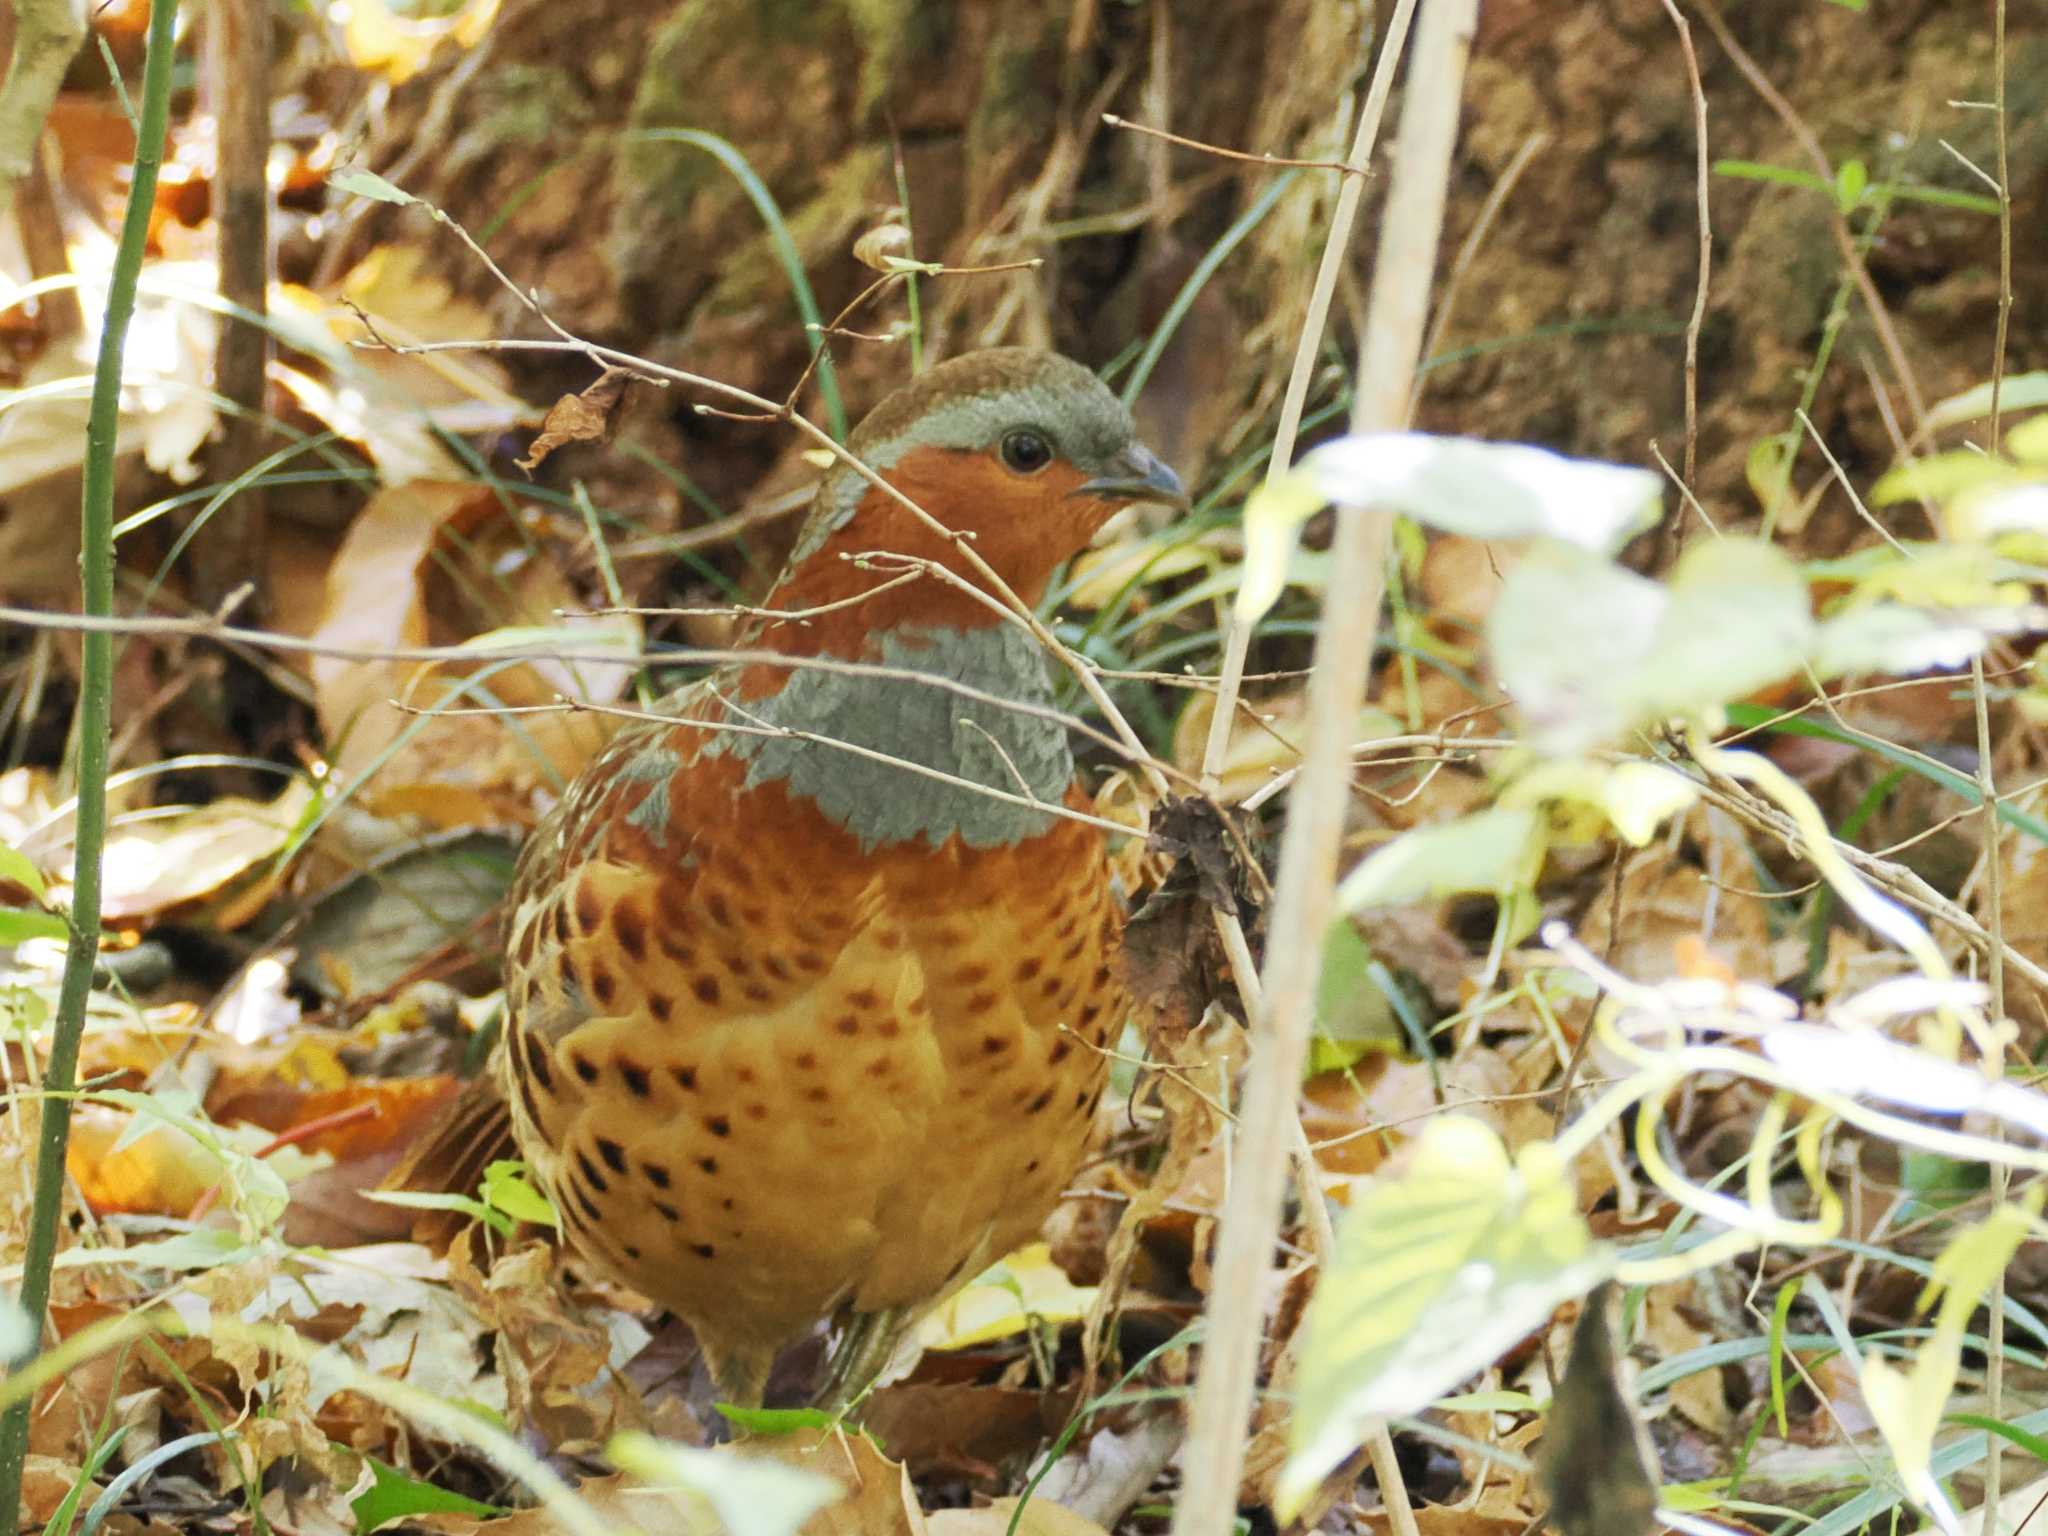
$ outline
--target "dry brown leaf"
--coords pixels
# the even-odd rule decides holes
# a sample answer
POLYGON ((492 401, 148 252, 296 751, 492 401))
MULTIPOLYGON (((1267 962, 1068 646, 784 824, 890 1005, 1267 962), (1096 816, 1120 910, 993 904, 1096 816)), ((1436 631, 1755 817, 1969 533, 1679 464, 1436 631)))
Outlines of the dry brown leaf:
POLYGON ((254 891, 239 892, 213 917, 217 927, 234 928, 248 921, 282 872, 254 868, 281 851, 316 798, 311 782, 295 778, 276 799, 266 804, 239 797, 228 797, 166 817, 158 816, 116 827, 106 838, 102 916, 113 922, 153 915, 216 894, 238 877, 256 871, 254 891))
POLYGON ((609 443, 627 390, 636 376, 625 370, 608 367, 598 379, 580 393, 561 395, 547 413, 540 432, 531 445, 528 456, 515 462, 529 474, 556 450, 578 442, 609 443))
POLYGON ((846 1490, 845 1496, 814 1514, 802 1527, 802 1536, 925 1536, 927 1525, 906 1468, 891 1459, 861 1434, 810 1429, 730 1448, 732 1453, 772 1460, 826 1477, 846 1490))
MULTIPOLYGON (((521 717, 514 732, 503 719, 482 715, 446 715, 429 721, 396 744, 417 722, 392 705, 397 700, 415 708, 474 707, 478 700, 463 696, 468 680, 451 667, 327 657, 312 664, 318 708, 338 765, 350 774, 366 772, 394 747, 362 801, 378 814, 449 814, 472 826, 482 814, 493 824, 529 818, 533 789, 551 773, 566 782, 609 734, 594 715, 568 713, 521 717)), ((546 625, 563 651, 594 650, 608 638, 623 655, 637 650, 637 627, 626 619, 585 626, 555 624, 554 610, 575 605, 574 593, 545 560, 522 560, 510 579, 495 571, 492 578, 516 611, 463 619, 456 601, 430 600, 433 554, 445 535, 459 537, 478 560, 494 561, 498 539, 510 544, 517 532, 503 526, 498 500, 487 489, 465 483, 417 481, 382 491, 359 514, 329 572, 325 612, 315 636, 327 645, 371 649, 465 642, 478 631, 516 624, 546 625)), ((482 648, 473 671, 490 668, 486 688, 501 704, 545 704, 566 693, 606 703, 623 689, 631 668, 549 662, 495 666, 482 648)))
MULTIPOLYGON (((937 1511, 926 1517, 926 1525, 932 1536, 1006 1536, 1018 1501, 1008 1497, 978 1509, 937 1511)), ((1102 1526, 1048 1500, 1034 1497, 1026 1503, 1017 1527, 1018 1536, 1107 1536, 1102 1526)))

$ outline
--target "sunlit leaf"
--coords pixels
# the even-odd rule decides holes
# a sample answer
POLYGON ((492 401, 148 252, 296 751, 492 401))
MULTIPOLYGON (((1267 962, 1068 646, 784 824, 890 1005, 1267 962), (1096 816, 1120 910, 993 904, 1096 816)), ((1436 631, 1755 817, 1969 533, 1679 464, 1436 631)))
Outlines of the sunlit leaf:
POLYGON ((1610 741, 1627 726, 1617 688, 1620 674, 1647 652, 1669 600, 1664 587, 1588 552, 1557 545, 1538 546, 1511 570, 1486 620, 1487 646, 1497 680, 1514 701, 1535 743, 1552 752, 1576 752, 1610 741))
POLYGON ((1917 459, 1887 472, 1872 486, 1867 496, 1872 505, 1883 506, 1911 500, 1922 500, 1938 504, 1949 501, 1962 492, 2011 479, 2015 472, 2011 464, 1977 451, 1954 450, 1917 459))
POLYGON ((1306 1319, 1288 1463, 1280 1479, 1280 1514, 1284 1521, 1358 1444, 1370 1420, 1417 1410, 1487 1365, 1524 1335, 1542 1325, 1560 1303, 1586 1292, 1611 1269, 1612 1256, 1592 1240, 1576 1209, 1575 1185, 1547 1143, 1532 1143, 1512 1162, 1499 1136, 1479 1120, 1452 1114, 1430 1122, 1404 1172, 1355 1193, 1332 1266, 1321 1279, 1306 1319))
POLYGON ((1730 537, 1696 542, 1679 560, 1668 583, 1669 598, 1648 651, 1623 671, 1621 691, 1628 720, 1640 726, 1669 716, 1686 716, 1741 697, 1798 669, 1812 644, 1814 627, 1807 587, 1795 564, 1779 550, 1761 541, 1730 537))
POLYGON ((1998 1206, 1982 1224, 1962 1230, 1938 1256, 1921 1303, 1924 1308, 1939 1291, 1940 1305, 1932 1335, 1905 1369, 1869 1353, 1860 1360, 1860 1382, 1865 1400, 1909 1497, 1946 1531, 1956 1532, 1960 1525, 1932 1467, 1934 1439, 1955 1388, 1969 1320, 1998 1276, 2002 1273, 2042 1209, 2043 1187, 2034 1185, 2019 1202, 1998 1206))
MULTIPOLYGON (((1929 430, 1936 430, 1987 417, 1992 413, 1993 386, 1987 381, 1936 403, 1926 415, 1929 430)), ((2001 411, 2010 412, 2034 409, 2048 405, 2048 371, 2006 375, 1999 383, 1997 398, 2001 411)))
POLYGON ((1821 623, 1813 656, 1814 671, 1824 680, 1860 673, 1907 673, 1962 666, 1984 649, 1988 638, 1980 627, 1941 613, 1894 603, 1860 605, 1821 623))
POLYGON ((337 171, 328 177, 328 185, 333 190, 391 204, 408 205, 418 201, 414 196, 372 172, 359 169, 337 171))
POLYGON ((1074 1285, 1053 1260, 1049 1245, 1041 1241, 1020 1250, 964 1288, 923 1321, 917 1334, 928 1349, 960 1349, 1024 1333, 1037 1321, 1068 1323, 1084 1318, 1097 1296, 1097 1287, 1074 1285))
POLYGON ((487 1206, 515 1220, 559 1228, 559 1216, 549 1199, 529 1181, 525 1164, 515 1160, 498 1160, 489 1164, 485 1170, 481 1188, 482 1199, 487 1206))
POLYGON ((1287 560, 1300 526, 1324 504, 1386 507, 1440 530, 1483 539, 1544 537, 1610 553, 1654 520, 1659 508, 1660 480, 1648 470, 1570 458, 1536 447, 1399 432, 1349 435, 1318 447, 1287 475, 1255 492, 1245 508, 1246 559, 1236 610, 1241 623, 1254 621, 1279 597, 1287 560))
POLYGON ((357 1522, 357 1530, 365 1536, 392 1521, 417 1515, 445 1512, 490 1517, 504 1513, 498 1508, 442 1488, 394 1468, 372 1457, 366 1457, 372 1473, 372 1485, 351 1501, 350 1508, 357 1522))
POLYGON ((65 939, 70 931, 65 920, 57 914, 20 908, 0 908, 0 946, 11 946, 33 939, 65 939))
POLYGON ((1531 884, 1543 854, 1541 814, 1530 808, 1496 807, 1448 822, 1415 829, 1400 835, 1371 854, 1346 878, 1338 892, 1339 908, 1346 912, 1468 893, 1504 894, 1531 884))
POLYGON ((811 1515, 839 1497, 842 1491, 838 1482, 814 1472, 748 1456, 682 1446, 633 1431, 615 1436, 606 1447, 606 1457, 623 1470, 648 1483, 699 1496, 716 1512, 728 1531, 745 1531, 750 1536, 794 1536, 811 1515))
POLYGON ((0 842, 0 883, 10 882, 20 885, 39 901, 47 896, 47 888, 38 868, 26 855, 4 842, 0 842))

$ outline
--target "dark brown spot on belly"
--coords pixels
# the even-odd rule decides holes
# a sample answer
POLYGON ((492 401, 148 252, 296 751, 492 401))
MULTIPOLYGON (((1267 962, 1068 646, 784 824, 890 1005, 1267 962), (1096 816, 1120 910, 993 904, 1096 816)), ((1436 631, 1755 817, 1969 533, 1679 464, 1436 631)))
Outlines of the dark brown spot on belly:
POLYGON ((1018 985, 1027 982, 1037 976, 1043 968, 1042 957, 1032 956, 1023 960, 1015 969, 1014 978, 1018 985))
POLYGON ((644 961, 647 953, 648 932, 646 920, 637 907, 622 901, 612 911, 612 926, 620 947, 636 962, 644 961))
POLYGON ((584 934, 595 933, 603 917, 603 903, 593 880, 586 878, 578 882, 575 894, 575 916, 578 927, 584 934))
POLYGON ((710 893, 705 902, 705 910, 714 922, 722 927, 732 927, 732 921, 730 907, 722 893, 714 891, 710 893))
POLYGON ((578 1148, 574 1154, 576 1164, 588 1185, 598 1193, 608 1192, 608 1184, 596 1166, 582 1149, 578 1148))
POLYGON ((616 997, 616 981, 610 971, 601 962, 593 965, 590 983, 592 992, 601 1006, 609 1007, 616 997))
POLYGON ((649 1180, 656 1188, 667 1189, 671 1187, 672 1175, 665 1165, 653 1162, 642 1162, 643 1170, 649 1180))
POLYGON ((1052 1097, 1052 1090, 1048 1088, 1042 1091, 1025 1106, 1025 1114, 1036 1114, 1044 1110, 1049 1104, 1052 1097))
POLYGON ((547 1048, 535 1034, 528 1032, 523 1037, 523 1053, 530 1072, 541 1088, 551 1092, 553 1088, 553 1077, 547 1048))
POLYGON ((713 1135, 723 1138, 730 1136, 731 1127, 729 1119, 724 1116, 713 1116, 706 1121, 706 1125, 713 1135))
POLYGON ((680 1222, 681 1213, 675 1206, 660 1200, 655 1200, 651 1202, 654 1209, 665 1219, 671 1222, 680 1222))
POLYGON ((860 1031, 860 1021, 856 1015, 849 1013, 839 1017, 834 1021, 833 1028, 843 1036, 856 1036, 860 1031))
POLYGON ((580 1052, 574 1052, 571 1057, 572 1067, 577 1077, 586 1084, 594 1084, 598 1079, 599 1071, 596 1065, 580 1052))
POLYGON ((970 995, 965 1004, 967 1010, 972 1013, 982 1013, 994 1008, 999 1000, 994 991, 983 991, 970 995))
POLYGON ((981 1048, 984 1055, 994 1056, 1000 1054, 1009 1048, 1010 1042, 1007 1038, 996 1035, 989 1035, 984 1037, 981 1043, 981 1048))
POLYGON ((706 1260, 715 1258, 715 1249, 713 1245, 706 1243, 692 1244, 691 1251, 697 1256, 706 1260))
POLYGON ((711 1156, 706 1156, 698 1159, 698 1165, 701 1170, 708 1175, 714 1175, 718 1172, 719 1166, 717 1159, 711 1156))
POLYGON ((697 1069, 693 1066, 671 1066, 670 1071, 678 1086, 687 1091, 693 1091, 697 1085, 697 1069))
POLYGON ((1072 1040, 1063 1036, 1054 1046, 1048 1055, 1048 1064, 1057 1064, 1063 1061, 1071 1052, 1072 1040))
POLYGON ((721 989, 716 978, 707 974, 698 976, 692 983, 692 990, 695 996, 706 1005, 715 1005, 720 1001, 721 989))
POLYGON ((670 1021, 673 1011, 673 1000, 664 993, 651 993, 648 998, 649 1011, 658 1022, 665 1024, 670 1021))
POLYGON ((598 1137, 595 1144, 604 1162, 614 1173, 623 1174, 627 1171, 623 1147, 609 1138, 598 1137))
POLYGON ((881 998, 873 989, 864 987, 848 993, 845 1001, 853 1008, 864 1011, 875 1011, 881 1007, 881 998))

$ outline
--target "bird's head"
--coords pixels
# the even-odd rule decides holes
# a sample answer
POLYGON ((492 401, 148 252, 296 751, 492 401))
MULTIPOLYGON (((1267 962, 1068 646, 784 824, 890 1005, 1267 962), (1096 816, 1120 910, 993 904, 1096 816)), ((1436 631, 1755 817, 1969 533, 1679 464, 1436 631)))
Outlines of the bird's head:
MULTIPOLYGON (((880 401, 849 440, 850 451, 947 529, 968 535, 968 545, 1027 603, 1039 600, 1055 568, 1081 550, 1109 517, 1125 505, 1150 501, 1186 509, 1187 495, 1174 473, 1138 441, 1129 411, 1086 367, 1057 354, 1018 347, 975 352, 933 367, 880 401)), ((843 463, 829 472, 771 604, 789 610, 842 602, 887 583, 888 572, 860 568, 851 557, 877 552, 933 561, 976 586, 987 586, 958 546, 843 463)), ((927 575, 850 604, 836 629, 854 626, 867 633, 901 623, 981 625, 996 621, 985 605, 939 576, 927 575)))

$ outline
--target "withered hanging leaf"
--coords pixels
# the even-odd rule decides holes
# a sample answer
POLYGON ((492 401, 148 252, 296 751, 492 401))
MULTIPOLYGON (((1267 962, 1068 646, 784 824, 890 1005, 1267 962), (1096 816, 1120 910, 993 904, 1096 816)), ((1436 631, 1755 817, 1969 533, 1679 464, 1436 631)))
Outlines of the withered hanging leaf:
POLYGON ((1645 1536, 1656 1527, 1656 1465, 1639 1422, 1621 1388, 1607 1311, 1612 1283, 1596 1289, 1584 1302, 1564 1378, 1558 1385, 1540 1463, 1542 1481, 1550 1500, 1549 1523, 1565 1536, 1645 1536))
POLYGON ((555 450, 578 442, 609 442, 627 386, 635 376, 626 370, 607 368, 597 381, 578 394, 564 394, 546 413, 541 431, 531 445, 530 457, 516 461, 529 475, 555 450))

